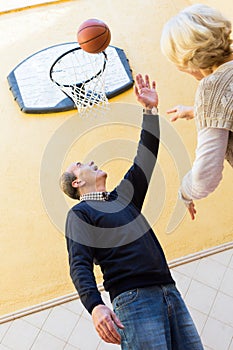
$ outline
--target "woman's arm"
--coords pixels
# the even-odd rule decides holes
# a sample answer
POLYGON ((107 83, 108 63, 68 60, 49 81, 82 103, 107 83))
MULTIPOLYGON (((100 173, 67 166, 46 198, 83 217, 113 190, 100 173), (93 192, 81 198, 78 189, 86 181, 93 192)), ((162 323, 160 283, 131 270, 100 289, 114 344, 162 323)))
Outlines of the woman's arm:
POLYGON ((213 128, 204 128, 198 132, 198 142, 196 152, 196 157, 191 170, 183 178, 180 190, 183 197, 188 200, 199 199, 206 197, 212 192, 214 191, 219 184, 222 178, 223 165, 228 142, 229 132, 227 129, 213 128))

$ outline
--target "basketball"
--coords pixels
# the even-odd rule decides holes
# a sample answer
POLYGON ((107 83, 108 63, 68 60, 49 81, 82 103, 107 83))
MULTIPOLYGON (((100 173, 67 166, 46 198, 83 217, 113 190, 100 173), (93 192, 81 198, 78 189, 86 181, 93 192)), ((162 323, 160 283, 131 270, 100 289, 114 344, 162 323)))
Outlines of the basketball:
POLYGON ((96 54, 101 52, 105 50, 108 46, 110 42, 111 38, 111 33, 108 27, 103 21, 96 19, 89 19, 82 23, 78 29, 77 36, 77 40, 81 48, 86 52, 96 54))

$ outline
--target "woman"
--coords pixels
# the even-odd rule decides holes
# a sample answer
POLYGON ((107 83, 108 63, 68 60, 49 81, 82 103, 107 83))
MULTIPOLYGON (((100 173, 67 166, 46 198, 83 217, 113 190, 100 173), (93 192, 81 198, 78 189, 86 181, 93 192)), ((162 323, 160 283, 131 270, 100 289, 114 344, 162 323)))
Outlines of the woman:
POLYGON ((172 120, 180 118, 190 119, 194 116, 196 121, 198 136, 196 155, 192 168, 183 178, 179 192, 179 196, 187 206, 193 220, 196 212, 193 200, 204 198, 214 191, 222 179, 223 163, 226 158, 233 168, 233 58, 232 41, 230 37, 231 31, 231 23, 218 11, 205 5, 197 4, 185 9, 166 23, 163 29, 161 39, 161 48, 164 55, 177 66, 179 70, 190 74, 200 81, 197 89, 194 107, 177 106, 169 110, 168 113, 174 113, 172 120))

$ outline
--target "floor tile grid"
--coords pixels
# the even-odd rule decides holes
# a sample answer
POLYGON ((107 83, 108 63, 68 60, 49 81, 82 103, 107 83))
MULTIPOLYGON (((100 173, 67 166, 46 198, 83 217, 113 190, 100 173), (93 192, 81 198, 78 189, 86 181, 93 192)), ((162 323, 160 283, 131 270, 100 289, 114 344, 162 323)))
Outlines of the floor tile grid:
MULTIPOLYGON (((210 289, 208 282, 208 275, 206 275, 206 281, 199 282, 198 278, 197 278, 196 274, 198 267, 201 263, 201 261, 205 263, 207 259, 211 259, 211 257, 203 258, 197 263, 195 268, 190 275, 190 282, 187 290, 182 292, 182 287, 180 288, 178 284, 178 286, 192 315, 196 312, 203 315, 205 318, 202 325, 198 330, 202 338, 204 338, 204 346, 205 344, 205 335, 208 331, 208 328, 210 324, 212 329, 208 332, 213 333, 213 328, 218 328, 215 330, 223 329, 225 325, 225 332, 222 337, 225 341, 228 337, 227 343, 225 344, 223 349, 223 343, 221 343, 221 350, 232 350, 232 337, 231 335, 233 331, 233 327, 229 327, 229 323, 228 325, 223 318, 220 323, 218 318, 213 317, 212 313, 214 309, 215 303, 217 299, 220 294, 224 294, 231 299, 231 305, 233 305, 233 298, 224 293, 221 289, 221 286, 225 276, 230 269, 233 273, 232 267, 233 252, 231 259, 227 265, 225 265, 225 269, 221 279, 217 288, 210 287, 215 291, 212 299, 211 304, 207 313, 203 313, 199 308, 195 309, 195 306, 191 306, 188 300, 187 301, 187 296, 193 282, 196 282, 210 289)), ((211 348, 206 344, 205 349, 220 350, 220 348, 216 346, 216 341, 211 348)), ((211 336, 208 334, 206 341, 209 343, 211 336)), ((190 266, 188 268, 190 271, 190 266)), ((188 275, 188 273, 185 274, 188 275)))
MULTIPOLYGON (((76 317, 76 321, 74 322, 72 327, 71 328, 69 332, 69 334, 66 339, 61 338, 57 337, 61 340, 63 340, 65 341, 65 345, 64 349, 66 349, 67 346, 73 346, 69 342, 70 339, 77 326, 82 319, 83 318, 84 308, 83 309, 81 313, 77 313, 72 310, 72 306, 71 308, 70 306, 69 311, 70 312, 76 317)), ((54 337, 56 336, 53 332, 49 332, 49 330, 46 330, 46 332, 50 334, 54 337)), ((65 310, 65 308, 64 305, 61 305, 61 309, 63 306, 65 310)), ((78 302, 81 304, 80 300, 78 298, 78 302)), ((80 349, 76 347, 77 350, 79 350, 80 349)), ((70 304, 72 305, 72 301, 70 304)))
POLYGON ((191 284, 194 275, 196 270, 197 270, 199 264, 199 260, 195 260, 197 261, 190 262, 189 264, 184 264, 170 269, 172 275, 176 283, 176 285, 181 293, 182 297, 185 299, 186 296, 191 284))
POLYGON ((217 294, 211 308, 204 328, 202 334, 203 339, 207 339, 209 344, 211 345, 212 334, 214 334, 216 337, 212 344, 214 350, 224 349, 229 350, 233 350, 233 267, 232 269, 233 253, 231 259, 227 266, 223 275, 221 282, 217 291, 217 294), (230 281, 231 285, 231 291, 225 289, 227 288, 222 288, 226 275, 228 278, 228 275, 232 277, 230 281), (209 329, 209 335, 208 332, 208 327, 209 329))
MULTIPOLYGON (((48 332, 43 330, 43 326, 44 326, 49 316, 54 309, 55 308, 51 308, 48 313, 47 315, 42 322, 41 327, 39 327, 40 331, 33 342, 31 347, 29 348, 33 350, 34 349, 36 345, 38 340, 39 340, 41 335, 44 334, 48 334, 48 336, 50 336, 54 338, 57 338, 58 341, 62 340, 61 339, 56 337, 56 336, 51 333, 48 332)), ((25 318, 24 318, 26 322, 31 323, 28 319, 27 317, 25 318)), ((65 344, 63 347, 64 348, 65 344)))
MULTIPOLYGON (((53 310, 57 308, 57 307, 50 309, 48 315, 44 319, 41 326, 36 325, 28 320, 28 316, 12 321, 8 328, 4 333, 3 337, 0 341, 0 350, 1 350, 1 346, 11 350, 28 350, 33 349, 31 350, 37 349, 44 350, 44 347, 38 347, 37 342, 41 336, 48 339, 52 340, 52 344, 58 344, 54 350, 61 350, 65 349, 70 344, 66 341, 52 332, 44 329, 45 324, 53 310), (27 331, 27 324, 35 330, 35 334, 31 342, 26 344, 21 341, 27 331), (17 345, 17 339, 13 340, 16 333, 17 335, 16 329, 12 328, 17 328, 17 324, 25 325, 20 328, 25 330, 25 332, 21 332, 21 338, 17 345), (58 346, 59 343, 59 348, 58 346)), ((71 335, 76 325, 81 319, 81 315, 74 315, 78 317, 77 318, 76 322, 73 327, 69 331, 71 335)), ((45 342, 49 345, 49 341, 45 342)), ((50 347, 48 350, 52 350, 50 347)), ((80 350, 77 347, 76 350, 80 350)))
POLYGON ((0 325, 0 345, 2 341, 2 340, 4 337, 6 333, 10 327, 13 321, 9 321, 11 322, 7 322, 5 323, 0 325))
MULTIPOLYGON (((178 266, 171 269, 171 272, 173 277, 176 282, 176 285, 182 296, 188 308, 197 328, 199 334, 201 335, 207 319, 208 318, 207 314, 201 312, 199 308, 195 308, 190 302, 189 304, 188 296, 193 283, 194 281, 195 283, 195 274, 197 270, 200 263, 201 259, 190 262, 191 263, 179 265, 178 266)), ((209 350, 210 348, 205 347, 205 350, 209 350)))
MULTIPOLYGON (((75 338, 75 332, 78 330, 79 326, 78 322, 83 320, 87 326, 88 324, 90 335, 93 334, 98 337, 97 333, 94 328, 91 315, 90 315, 81 303, 80 299, 79 299, 77 300, 76 301, 76 306, 79 305, 79 309, 80 317, 76 325, 71 333, 69 338, 67 342, 67 346, 73 347, 75 343, 74 336, 75 338), (89 321, 87 322, 85 322, 85 321, 89 321)), ((96 340, 96 350, 104 350, 106 345, 105 344, 99 337, 97 342, 96 340)), ((104 300, 107 305, 111 306, 111 304, 109 298, 108 293, 104 292, 101 292, 102 296, 104 300)), ((68 304, 68 308, 71 312, 72 310, 72 306, 74 302, 67 303, 71 306, 70 308, 68 304)), ((109 350, 111 346, 112 345, 107 344, 109 350)), ((67 308, 67 304, 64 304, 63 307, 67 308)), ((79 350, 79 347, 78 349, 76 344, 75 349, 79 350)), ((80 348, 80 350, 84 349, 80 348)), ((63 349, 66 350, 66 349, 67 348, 63 349)))
MULTIPOLYGON (((210 259, 213 257, 209 257, 205 258, 202 258, 197 261, 192 262, 186 265, 184 264, 177 267, 171 269, 171 273, 173 271, 175 280, 179 282, 179 278, 177 278, 177 273, 183 277, 185 277, 190 280, 186 290, 182 289, 181 291, 184 298, 186 297, 188 289, 189 289, 190 285, 193 280, 200 282, 196 276, 196 272, 201 261, 207 261, 205 260, 210 259), (190 271, 190 265, 195 263, 195 265, 191 272, 190 271)), ((220 292, 221 290, 221 286, 225 276, 228 272, 229 269, 229 271, 233 271, 233 269, 230 264, 232 263, 230 262, 229 261, 228 265, 222 265, 225 266, 224 272, 221 278, 221 280, 218 288, 213 288, 220 292)), ((205 281, 201 281, 202 284, 211 287, 208 283, 208 276, 205 276, 205 281)), ((233 259, 233 251, 232 253, 232 261, 233 259)), ((222 291, 222 293, 226 293, 224 292, 222 291)))
POLYGON ((201 282, 197 279, 195 278, 195 274, 194 274, 191 279, 188 289, 186 292, 184 296, 184 299, 188 307, 190 307, 195 310, 204 314, 208 317, 209 316, 218 293, 218 289, 214 288, 209 286, 208 283, 201 282), (194 282, 198 283, 200 286, 202 285, 208 288, 211 288, 213 291, 214 296, 213 296, 211 304, 208 312, 203 312, 203 308, 201 311, 199 308, 195 308, 195 306, 191 304, 190 303, 188 300, 188 292, 190 291, 191 287, 194 282))
MULTIPOLYGON (((225 292, 221 290, 221 286, 225 276, 228 272, 229 270, 232 271, 232 275, 233 273, 233 268, 232 270, 230 266, 229 268, 230 262, 227 267, 226 267, 222 276, 221 281, 218 288, 216 288, 210 287, 212 288, 216 290, 216 294, 213 300, 212 304, 210 308, 210 310, 207 314, 208 317, 210 317, 217 297, 219 293, 223 294, 227 296, 231 297, 233 296, 229 295, 225 292)), ((202 281, 201 280, 201 284, 205 285, 203 286, 211 287, 209 286, 208 281, 208 276, 206 276, 206 282, 202 281)), ((196 279, 195 272, 194 273, 192 277, 191 281, 195 281, 200 282, 198 279, 196 279)), ((203 258, 203 261, 208 259, 210 258, 203 258)), ((184 294, 184 299, 186 299, 187 291, 185 296, 184 294)), ((189 288, 191 284, 190 282, 189 286, 189 288)), ((232 252, 232 256, 233 258, 233 254, 232 252)), ((196 310, 199 311, 200 313, 200 310, 196 310)))
POLYGON ((233 336, 232 339, 230 346, 228 350, 233 350, 233 336))
MULTIPOLYGON (((80 300, 78 299, 75 301, 64 304, 60 306, 61 310, 63 308, 69 310, 69 313, 76 317, 75 323, 73 325, 69 330, 69 334, 66 339, 62 338, 63 337, 56 333, 56 329, 48 329, 48 325, 46 328, 46 323, 53 312, 59 308, 58 306, 50 309, 46 316, 43 320, 40 325, 31 320, 35 315, 40 314, 44 311, 38 313, 23 317, 17 320, 12 321, 8 323, 4 324, 4 330, 1 325, 1 329, 0 346, 9 349, 17 350, 36 349, 43 349, 43 347, 38 348, 38 340, 43 337, 53 337, 53 344, 57 339, 57 343, 60 342, 59 347, 53 348, 57 350, 73 348, 72 344, 70 344, 70 340, 78 325, 81 320, 83 323, 88 324, 88 331, 93 334, 93 327, 91 317, 81 304, 80 300), (20 322, 22 326, 22 321, 26 330, 26 323, 35 330, 37 330, 37 333, 29 346, 24 344, 22 349, 21 344, 15 345, 11 342, 9 347, 9 339, 5 338, 7 335, 8 330, 10 333, 8 338, 11 338, 15 330, 13 328, 11 333, 11 325, 15 326, 20 322), (79 303, 79 310, 73 311, 79 303)), ((99 338, 96 345, 101 350, 101 341, 99 338)), ((61 322, 61 320, 59 321, 57 317, 55 322, 61 322)), ((75 348, 77 350, 79 349, 76 345, 75 348)), ((69 315, 65 318, 68 319, 69 315)))
MULTIPOLYGON (((213 309, 215 306, 218 296, 220 295, 231 301, 229 304, 229 308, 231 306, 233 306, 233 295, 228 294, 226 291, 222 290, 221 285, 223 284, 221 284, 217 291, 217 294, 208 316, 214 318, 213 314, 212 313, 213 309)), ((224 276, 228 274, 229 270, 231 273, 233 277, 233 269, 229 268, 227 270, 226 268, 222 281, 224 280, 224 276)), ((231 325, 233 328, 233 317, 232 319, 231 325)), ((229 325, 229 323, 227 319, 226 321, 226 325, 229 325)), ((223 318, 221 321, 223 323, 225 322, 223 318)), ((228 310, 230 313, 230 308, 228 310)), ((233 313, 232 311, 231 316, 233 313)))

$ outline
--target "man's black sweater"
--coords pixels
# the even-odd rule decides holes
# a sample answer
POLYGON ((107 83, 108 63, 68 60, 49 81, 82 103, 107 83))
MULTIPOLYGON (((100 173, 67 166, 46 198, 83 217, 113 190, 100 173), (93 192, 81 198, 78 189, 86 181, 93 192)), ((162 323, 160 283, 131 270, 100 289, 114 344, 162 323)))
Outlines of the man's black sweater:
POLYGON ((104 304, 97 288, 95 277, 93 271, 93 264, 99 264, 103 273, 105 291, 109 291, 111 300, 124 291, 148 286, 174 283, 172 278, 162 249, 152 229, 141 212, 142 207, 156 160, 159 146, 159 116, 144 115, 142 129, 136 157, 133 164, 120 183, 109 195, 107 201, 83 201, 73 207, 67 215, 66 228, 66 236, 69 255, 70 272, 73 282, 86 309, 91 313, 94 307, 99 304, 104 304))

